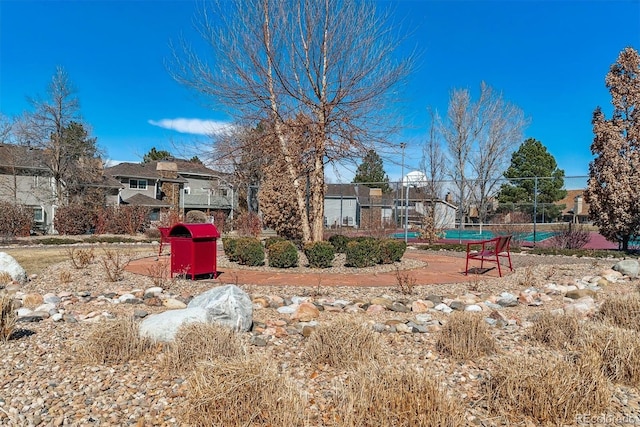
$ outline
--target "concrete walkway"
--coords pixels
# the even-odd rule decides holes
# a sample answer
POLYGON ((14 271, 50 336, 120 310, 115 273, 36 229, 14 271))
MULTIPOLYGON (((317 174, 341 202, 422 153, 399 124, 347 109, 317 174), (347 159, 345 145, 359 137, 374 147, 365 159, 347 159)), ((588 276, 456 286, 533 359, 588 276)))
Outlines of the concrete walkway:
MULTIPOLYGON (((238 269, 222 269, 213 281, 220 283, 232 283, 273 286, 360 286, 364 287, 389 286, 395 286, 398 282, 395 271, 384 273, 357 273, 355 268, 353 273, 323 273, 322 270, 312 269, 304 273, 290 272, 285 269, 269 271, 258 271, 236 268, 238 269)), ((441 284, 466 282, 478 280, 474 274, 464 275, 465 263, 465 258, 440 255, 435 255, 418 250, 408 250, 405 254, 406 258, 421 260, 427 263, 426 267, 405 270, 401 270, 401 274, 411 278, 415 278, 415 285, 441 284)), ((166 267, 165 274, 169 275, 170 255, 163 255, 159 261, 155 256, 132 261, 127 267, 127 271, 138 274, 149 275, 158 268, 155 264, 162 262, 166 267)), ((492 269, 479 277, 484 278, 498 278, 497 269, 492 269)), ((503 266, 503 274, 510 274, 507 266, 503 266)), ((477 262, 469 266, 480 266, 477 262)), ((496 266, 490 263, 486 266, 496 266)))

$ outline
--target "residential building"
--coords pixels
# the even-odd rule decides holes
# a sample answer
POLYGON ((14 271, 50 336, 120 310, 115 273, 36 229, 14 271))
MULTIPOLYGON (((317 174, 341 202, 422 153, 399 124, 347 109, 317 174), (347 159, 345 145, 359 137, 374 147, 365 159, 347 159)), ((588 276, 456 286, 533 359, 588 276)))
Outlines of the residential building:
POLYGON ((586 201, 584 195, 585 189, 577 189, 575 190, 568 190, 565 198, 554 203, 559 206, 564 206, 561 215, 563 222, 586 223, 590 222, 589 215, 589 205, 586 201))

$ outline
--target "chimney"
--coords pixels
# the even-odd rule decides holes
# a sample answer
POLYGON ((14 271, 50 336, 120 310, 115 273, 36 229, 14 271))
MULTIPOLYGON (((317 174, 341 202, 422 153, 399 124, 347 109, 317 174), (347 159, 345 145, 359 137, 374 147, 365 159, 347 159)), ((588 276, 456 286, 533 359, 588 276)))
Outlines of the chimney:
POLYGON ((583 204, 583 196, 581 195, 579 195, 575 197, 574 202, 574 214, 577 215, 582 214, 583 204))
POLYGON ((157 164, 156 169, 160 174, 162 178, 177 178, 177 165, 175 162, 159 161, 157 164))

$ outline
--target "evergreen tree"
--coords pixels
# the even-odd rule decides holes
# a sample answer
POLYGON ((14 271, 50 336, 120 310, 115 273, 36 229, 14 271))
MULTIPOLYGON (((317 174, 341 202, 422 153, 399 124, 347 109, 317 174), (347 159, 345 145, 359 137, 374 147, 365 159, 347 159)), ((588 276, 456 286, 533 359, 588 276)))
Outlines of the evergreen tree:
POLYGON ((357 168, 356 173, 352 182, 355 183, 364 183, 367 187, 374 188, 381 188, 384 193, 390 192, 389 179, 384 170, 382 159, 379 156, 374 150, 369 150, 363 159, 362 163, 357 168))
POLYGON ((564 207, 552 204, 565 197, 567 192, 563 189, 564 183, 564 171, 558 168, 555 159, 541 142, 533 138, 529 138, 523 142, 517 151, 513 153, 510 166, 503 175, 510 181, 502 185, 498 197, 500 203, 509 204, 517 210, 531 214, 533 213, 534 199, 538 205, 537 212, 540 218, 544 211, 544 219, 550 221, 558 218, 564 207), (537 177, 537 186, 535 177, 537 177))
POLYGON ((629 242, 635 237, 640 236, 640 199, 638 192, 640 185, 640 57, 637 51, 629 47, 621 52, 616 62, 611 67, 606 77, 606 85, 612 97, 613 113, 611 119, 607 120, 599 106, 594 112, 592 121, 594 137, 591 150, 596 157, 591 163, 586 199, 590 206, 590 215, 601 234, 611 241, 618 242, 622 250, 628 250, 629 242))
POLYGON ((153 146, 148 153, 143 156, 143 163, 149 163, 155 161, 161 161, 172 157, 172 155, 169 151, 163 150, 158 150, 153 146))

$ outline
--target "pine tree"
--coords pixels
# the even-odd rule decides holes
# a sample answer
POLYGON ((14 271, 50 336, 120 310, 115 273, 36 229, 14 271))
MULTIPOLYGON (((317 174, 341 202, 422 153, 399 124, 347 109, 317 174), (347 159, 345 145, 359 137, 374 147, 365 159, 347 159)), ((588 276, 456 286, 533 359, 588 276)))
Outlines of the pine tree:
POLYGON ((389 179, 386 173, 385 173, 382 160, 375 150, 369 150, 363 159, 362 163, 358 167, 352 182, 355 183, 362 183, 368 187, 373 188, 381 188, 384 193, 390 192, 389 179))
POLYGON ((612 98, 613 112, 611 119, 606 118, 600 107, 594 111, 592 123, 594 135, 591 151, 596 157, 590 164, 589 180, 585 197, 590 206, 590 215, 601 234, 611 241, 618 242, 622 250, 627 250, 632 239, 640 235, 640 198, 638 194, 640 184, 640 57, 637 51, 629 47, 623 50, 607 75, 605 81, 612 98))
MULTIPOLYGON (((498 197, 499 203, 507 203, 515 205, 518 210, 532 214, 534 201, 543 206, 545 219, 553 220, 559 216, 562 207, 554 205, 556 201, 560 200, 566 196, 566 192, 563 188, 564 184, 564 171, 558 168, 555 158, 548 152, 546 147, 538 140, 530 138, 523 142, 517 151, 513 153, 510 166, 504 174, 510 183, 502 185, 498 197)), ((537 211, 540 216, 542 211, 538 207, 537 211)))

